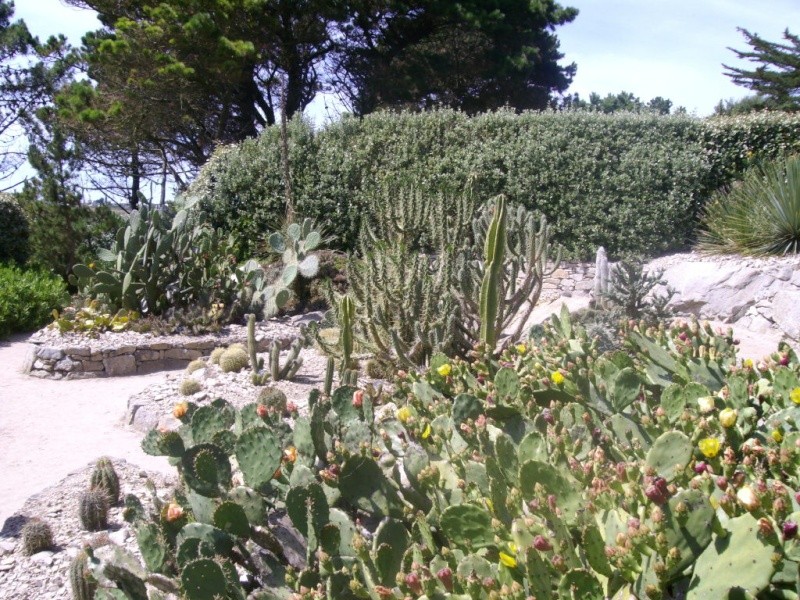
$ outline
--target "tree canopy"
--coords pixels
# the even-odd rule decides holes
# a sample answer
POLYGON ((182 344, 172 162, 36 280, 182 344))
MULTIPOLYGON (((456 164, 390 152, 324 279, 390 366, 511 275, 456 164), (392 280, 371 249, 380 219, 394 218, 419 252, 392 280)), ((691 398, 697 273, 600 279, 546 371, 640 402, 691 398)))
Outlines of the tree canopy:
POLYGON ((800 37, 792 34, 787 28, 783 34, 784 43, 768 41, 745 29, 739 28, 751 50, 743 51, 730 48, 739 59, 759 64, 755 69, 750 69, 723 65, 726 70, 725 74, 736 84, 756 92, 758 96, 765 100, 766 107, 781 110, 795 111, 800 109, 800 37))

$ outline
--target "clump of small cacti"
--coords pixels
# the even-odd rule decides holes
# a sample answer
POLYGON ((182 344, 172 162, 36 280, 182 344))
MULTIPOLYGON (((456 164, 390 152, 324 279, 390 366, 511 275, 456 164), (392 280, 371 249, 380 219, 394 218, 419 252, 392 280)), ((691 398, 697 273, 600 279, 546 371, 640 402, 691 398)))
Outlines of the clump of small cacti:
POLYGON ((224 351, 219 358, 219 365, 224 372, 238 372, 247 367, 249 363, 249 356, 247 350, 240 344, 233 344, 224 351))
POLYGON ((220 358, 227 348, 223 347, 216 347, 211 353, 209 359, 212 364, 219 364, 220 358))
POLYGON ((188 364, 186 369, 186 373, 189 374, 193 373, 198 370, 205 368, 206 364, 204 360, 200 359, 195 359, 188 364))
POLYGON ((182 396, 190 396, 199 392, 203 388, 200 382, 194 378, 188 377, 181 382, 179 390, 182 396))
POLYGON ((110 504, 114 505, 119 502, 120 492, 120 487, 119 478, 114 468, 112 461, 107 457, 103 457, 98 460, 90 477, 90 487, 105 490, 110 504))
POLYGON ((79 516, 82 526, 89 531, 98 531, 107 528, 108 522, 109 499, 107 493, 102 488, 90 488, 81 495, 79 502, 79 516))
POLYGON ((88 554, 91 550, 87 548, 78 553, 69 564, 69 576, 73 599, 76 600, 93 600, 97 587, 97 583, 94 579, 88 566, 88 554))
POLYGON ((21 532, 22 540, 22 547, 25 554, 29 556, 53 547, 53 535, 51 527, 44 520, 36 518, 31 518, 23 527, 21 532))

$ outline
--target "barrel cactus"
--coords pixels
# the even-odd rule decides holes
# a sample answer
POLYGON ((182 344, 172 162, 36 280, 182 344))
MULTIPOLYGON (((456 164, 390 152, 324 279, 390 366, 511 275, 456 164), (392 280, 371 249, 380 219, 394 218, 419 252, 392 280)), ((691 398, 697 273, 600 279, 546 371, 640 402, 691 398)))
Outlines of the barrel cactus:
POLYGON ((53 547, 53 536, 52 529, 46 521, 38 518, 32 518, 26 522, 21 531, 23 552, 29 556, 53 547))

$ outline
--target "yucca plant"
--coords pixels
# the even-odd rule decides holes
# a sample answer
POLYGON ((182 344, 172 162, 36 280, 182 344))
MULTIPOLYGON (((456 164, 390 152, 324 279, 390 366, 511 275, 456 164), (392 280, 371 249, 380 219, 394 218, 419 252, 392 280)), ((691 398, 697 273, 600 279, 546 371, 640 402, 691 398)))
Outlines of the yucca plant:
POLYGON ((791 156, 782 160, 767 162, 752 168, 745 173, 742 181, 735 184, 729 189, 718 192, 706 207, 697 246, 700 251, 717 254, 740 254, 758 256, 795 254, 800 253, 800 156, 791 156))

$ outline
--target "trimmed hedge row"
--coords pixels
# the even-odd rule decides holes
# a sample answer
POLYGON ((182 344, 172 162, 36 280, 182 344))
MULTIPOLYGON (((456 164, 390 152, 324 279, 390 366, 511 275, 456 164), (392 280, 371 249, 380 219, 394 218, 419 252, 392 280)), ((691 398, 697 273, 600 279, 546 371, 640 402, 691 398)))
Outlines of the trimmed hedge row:
MULTIPOLYGON (((362 119, 346 118, 318 132, 298 119, 290 124, 290 161, 296 209, 323 224, 341 249, 353 249, 371 196, 382 190, 414 185, 435 191, 471 189, 484 202, 502 192, 512 201, 543 212, 554 226, 556 238, 573 258, 588 258, 600 244, 615 254, 630 252, 651 255, 684 247, 692 239, 698 213, 710 193, 736 176, 757 155, 775 156, 786 151, 800 151, 800 117, 777 114, 703 120, 685 116, 575 112, 516 113, 503 111, 471 117, 448 109, 422 113, 375 113, 362 119)), ((215 226, 237 233, 248 253, 270 228, 278 227, 285 209, 278 128, 270 128, 256 139, 218 150, 188 192, 199 197, 215 226)))

